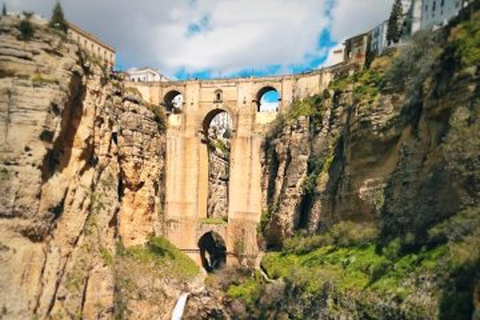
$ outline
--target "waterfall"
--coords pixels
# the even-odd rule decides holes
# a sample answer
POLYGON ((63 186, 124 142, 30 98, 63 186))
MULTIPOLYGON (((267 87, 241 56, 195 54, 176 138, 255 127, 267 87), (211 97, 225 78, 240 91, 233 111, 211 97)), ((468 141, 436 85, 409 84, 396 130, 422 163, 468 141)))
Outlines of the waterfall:
POLYGON ((182 293, 179 297, 173 310, 171 320, 180 320, 182 319, 187 300, 190 293, 182 293))

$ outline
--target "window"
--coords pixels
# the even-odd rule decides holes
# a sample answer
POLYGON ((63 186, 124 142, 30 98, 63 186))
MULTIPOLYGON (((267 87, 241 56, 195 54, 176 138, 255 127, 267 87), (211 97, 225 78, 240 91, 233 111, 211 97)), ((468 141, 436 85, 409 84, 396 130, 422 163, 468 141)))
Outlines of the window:
POLYGON ((433 4, 432 8, 432 12, 434 12, 436 8, 436 1, 434 1, 433 4))
POLYGON ((445 1, 446 0, 441 0, 441 7, 444 7, 445 1))
POLYGON ((220 90, 216 90, 215 93, 215 101, 219 102, 222 101, 222 91, 220 90))

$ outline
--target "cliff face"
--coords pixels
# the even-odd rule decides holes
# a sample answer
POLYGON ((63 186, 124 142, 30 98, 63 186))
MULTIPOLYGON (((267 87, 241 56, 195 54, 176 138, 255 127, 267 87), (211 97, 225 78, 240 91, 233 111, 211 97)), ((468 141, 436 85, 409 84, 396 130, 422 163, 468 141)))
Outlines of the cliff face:
POLYGON ((413 236, 422 238, 429 227, 455 214, 461 209, 479 203, 477 164, 470 151, 478 150, 478 124, 474 116, 478 100, 478 66, 454 66, 446 50, 425 47, 423 73, 409 76, 398 74, 399 80, 389 80, 400 66, 391 65, 393 58, 387 57, 376 60, 369 70, 350 77, 339 77, 323 95, 295 104, 290 112, 278 120, 265 142, 264 165, 264 232, 267 243, 272 246, 279 245, 300 230, 308 234, 327 231, 336 223, 343 220, 371 224, 381 223, 382 231, 393 236, 411 232, 413 236))
MULTIPOLYGON (((277 282, 250 279, 240 284, 235 283, 227 289, 230 296, 239 298, 249 314, 270 319, 282 317, 296 318, 306 314, 313 319, 476 319, 478 315, 478 285, 480 254, 478 250, 480 235, 480 165, 478 156, 480 148, 480 55, 478 49, 480 34, 480 14, 477 2, 441 31, 421 33, 389 55, 376 59, 370 67, 353 75, 339 74, 323 94, 294 104, 290 110, 279 118, 268 135, 264 145, 264 212, 261 228, 267 248, 282 248, 281 252, 268 252, 262 260, 263 267, 277 282), (282 299, 266 298, 268 291, 282 299)), ((236 314, 236 308, 230 308, 229 312, 236 314)))
POLYGON ((112 260, 115 255, 115 242, 120 240, 127 246, 145 243, 150 234, 160 234, 162 178, 165 138, 153 113, 134 93, 124 88, 122 83, 93 62, 62 36, 40 25, 34 24, 35 33, 31 41, 19 41, 18 18, 2 17, 0 24, 0 115, 1 119, 0 174, 0 289, 0 304, 2 315, 9 319, 29 319, 35 314, 38 318, 48 317, 72 318, 82 315, 86 318, 106 319, 112 316, 115 284, 112 260))

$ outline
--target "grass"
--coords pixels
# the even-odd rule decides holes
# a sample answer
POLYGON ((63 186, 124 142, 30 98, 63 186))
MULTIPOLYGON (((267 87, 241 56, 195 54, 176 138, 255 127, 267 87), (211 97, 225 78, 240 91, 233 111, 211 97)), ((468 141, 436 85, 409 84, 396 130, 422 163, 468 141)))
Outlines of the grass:
POLYGON ((261 295, 261 284, 255 279, 250 279, 245 282, 241 284, 237 285, 233 285, 228 288, 227 293, 231 298, 236 299, 240 299, 244 301, 247 305, 254 305, 255 301, 259 299, 261 295))
POLYGON ((167 240, 162 237, 152 237, 146 245, 142 245, 136 246, 122 250, 120 254, 121 257, 139 264, 151 264, 155 266, 159 274, 168 275, 181 280, 187 280, 191 279, 197 275, 199 271, 198 267, 193 260, 192 260, 167 240))
POLYGON ((52 79, 44 76, 40 73, 34 73, 30 78, 31 81, 33 82, 34 86, 39 86, 43 84, 59 84, 59 81, 56 79, 52 79))
POLYGON ((330 83, 329 88, 338 94, 345 92, 351 88, 353 91, 354 97, 357 102, 367 102, 372 103, 385 85, 384 76, 385 69, 377 67, 374 64, 371 69, 366 69, 351 76, 338 78, 330 83))
POLYGON ((388 297, 398 301, 403 301, 408 296, 416 291, 415 280, 420 276, 427 276, 436 272, 442 266, 441 262, 448 252, 446 246, 441 246, 433 250, 405 255, 395 260, 391 260, 379 252, 374 244, 349 247, 344 248, 331 245, 322 247, 305 254, 276 252, 266 254, 262 261, 262 265, 273 279, 284 278, 295 287, 311 296, 321 294, 325 287, 331 288, 329 294, 335 295, 340 304, 346 303, 353 298, 359 304, 369 303, 365 297, 388 297))
POLYGON ((215 217, 213 218, 206 218, 200 219, 200 224, 205 225, 226 225, 227 223, 227 218, 225 217, 215 217))

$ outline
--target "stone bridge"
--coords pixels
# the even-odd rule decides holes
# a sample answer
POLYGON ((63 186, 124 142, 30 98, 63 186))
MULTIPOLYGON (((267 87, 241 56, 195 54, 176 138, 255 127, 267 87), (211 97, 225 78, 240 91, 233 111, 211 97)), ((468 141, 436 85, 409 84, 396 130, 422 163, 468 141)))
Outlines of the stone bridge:
POLYGON ((165 233, 169 240, 199 263, 201 262, 199 242, 203 235, 213 231, 225 240, 228 264, 237 263, 239 255, 245 257, 256 257, 258 252, 257 235, 257 227, 261 219, 262 205, 261 179, 262 175, 261 156, 261 148, 268 126, 275 118, 278 112, 284 112, 294 100, 320 93, 327 87, 332 78, 332 72, 324 69, 307 74, 272 77, 160 82, 150 83, 132 82, 128 84, 138 89, 148 102, 170 108, 174 96, 181 94, 183 99, 180 113, 171 113, 168 118, 166 166, 165 233), (228 220, 223 224, 209 224, 207 220, 208 170, 209 166, 208 150, 205 141, 205 134, 210 121, 217 113, 227 111, 233 120, 230 159, 230 173, 228 190, 228 220), (277 91, 279 98, 279 111, 259 112, 260 99, 263 93, 272 89, 277 91))

